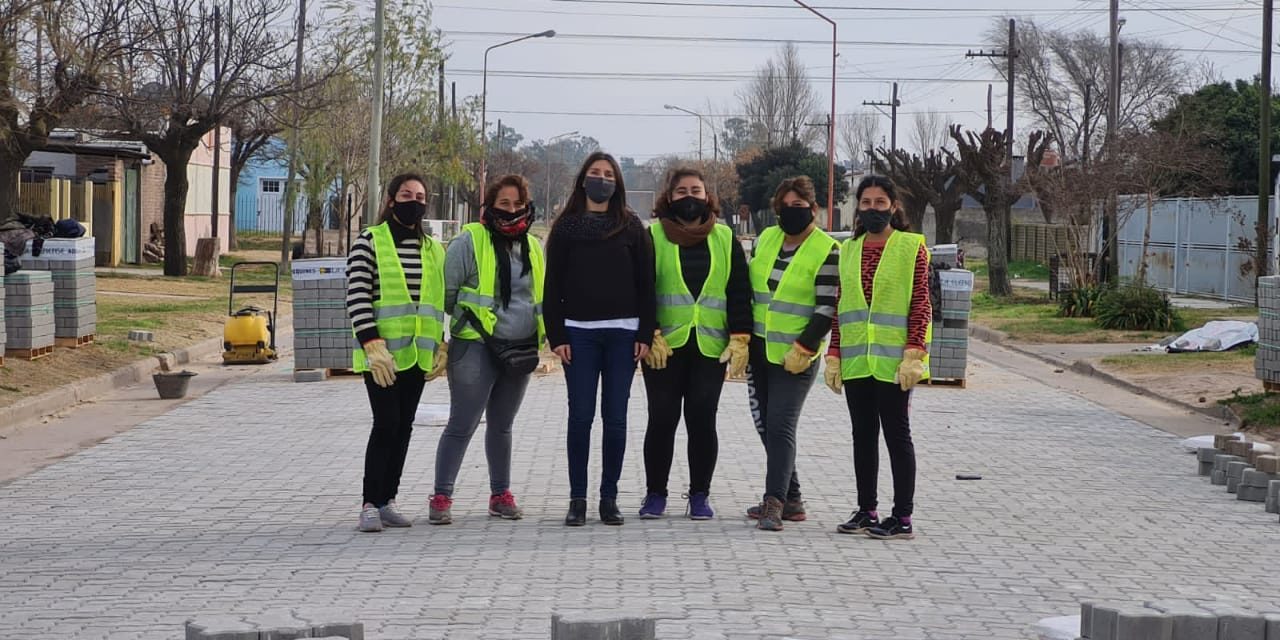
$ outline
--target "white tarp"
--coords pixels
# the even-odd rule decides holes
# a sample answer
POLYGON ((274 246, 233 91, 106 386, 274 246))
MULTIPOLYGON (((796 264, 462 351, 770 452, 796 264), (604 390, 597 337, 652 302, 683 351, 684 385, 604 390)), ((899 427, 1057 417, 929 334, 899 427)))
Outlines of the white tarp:
POLYGON ((1239 346, 1258 341, 1259 331, 1257 326, 1254 322, 1231 321, 1212 321, 1201 327, 1187 332, 1167 344, 1163 344, 1163 349, 1171 352, 1194 352, 1198 351, 1213 352, 1226 351, 1239 346))

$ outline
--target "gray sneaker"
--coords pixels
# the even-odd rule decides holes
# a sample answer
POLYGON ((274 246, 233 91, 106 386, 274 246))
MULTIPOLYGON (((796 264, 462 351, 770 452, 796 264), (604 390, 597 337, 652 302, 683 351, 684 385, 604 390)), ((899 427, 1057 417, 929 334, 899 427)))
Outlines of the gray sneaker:
POLYGON ((378 510, 380 519, 384 527, 400 528, 412 526, 412 522, 399 513, 395 500, 390 500, 388 504, 378 510))
POLYGON ((362 532, 379 532, 383 530, 383 524, 380 516, 379 509, 370 503, 364 503, 359 519, 358 530, 362 532))
POLYGON ((431 497, 429 501, 429 507, 428 522, 433 525, 446 525, 452 523, 451 508, 452 502, 451 498, 442 494, 436 494, 431 497))

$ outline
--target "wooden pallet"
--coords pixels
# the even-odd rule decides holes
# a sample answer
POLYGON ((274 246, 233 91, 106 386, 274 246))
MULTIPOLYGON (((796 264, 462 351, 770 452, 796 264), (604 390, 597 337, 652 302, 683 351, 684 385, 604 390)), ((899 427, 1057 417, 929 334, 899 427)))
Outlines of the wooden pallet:
POLYGON ((1264 391, 1269 392, 1280 392, 1280 383, 1263 380, 1264 391))
POLYGON ((79 337, 64 337, 55 339, 55 346, 61 348, 78 349, 95 343, 95 334, 79 337))
POLYGON ((47 356, 53 353, 53 346, 30 349, 6 349, 6 355, 12 358, 31 361, 47 356))
POLYGON ((363 374, 356 372, 350 368, 342 368, 338 369, 332 368, 327 369, 329 376, 360 376, 363 374))
POLYGON ((962 378, 929 378, 923 383, 930 386, 940 386, 957 387, 963 389, 967 388, 966 379, 962 378))

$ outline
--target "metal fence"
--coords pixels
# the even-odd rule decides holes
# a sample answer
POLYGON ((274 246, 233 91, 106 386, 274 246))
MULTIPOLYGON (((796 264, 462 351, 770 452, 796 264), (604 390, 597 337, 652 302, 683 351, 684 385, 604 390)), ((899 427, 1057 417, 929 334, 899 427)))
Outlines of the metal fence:
MULTIPOLYGON (((284 227, 285 209, 285 199, 279 194, 245 193, 236 195, 236 225, 237 233, 243 236, 256 235, 280 235, 284 227)), ((298 194, 295 199, 294 217, 292 226, 294 234, 300 234, 303 229, 308 228, 308 199, 304 194, 298 194)), ((321 212, 320 227, 327 230, 340 230, 340 218, 332 202, 325 202, 321 212)))
MULTIPOLYGON (((1227 197, 1207 199, 1176 198, 1155 200, 1151 212, 1149 229, 1150 239, 1146 250, 1147 282, 1160 289, 1177 294, 1202 296, 1226 300, 1252 302, 1255 298, 1256 271, 1254 267, 1257 209, 1257 197, 1227 197)), ((1120 223, 1118 246, 1121 278, 1136 278, 1143 258, 1143 237, 1148 227, 1146 197, 1122 198, 1120 211, 1130 213, 1120 223)))

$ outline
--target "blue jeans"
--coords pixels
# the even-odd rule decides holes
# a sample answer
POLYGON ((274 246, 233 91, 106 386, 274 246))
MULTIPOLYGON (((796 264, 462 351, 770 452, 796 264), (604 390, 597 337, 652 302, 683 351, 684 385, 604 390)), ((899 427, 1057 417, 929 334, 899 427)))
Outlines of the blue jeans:
POLYGON ((601 499, 616 499, 626 446, 627 411, 632 381, 636 370, 634 351, 636 331, 620 329, 584 329, 568 327, 567 332, 571 361, 564 369, 568 390, 568 405, 569 411, 567 441, 568 463, 571 498, 586 498, 591 429, 595 418, 597 389, 603 379, 601 415, 603 424, 603 464, 600 492, 601 499))

